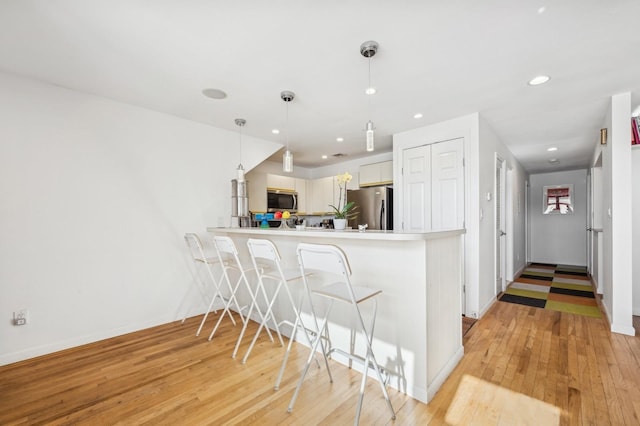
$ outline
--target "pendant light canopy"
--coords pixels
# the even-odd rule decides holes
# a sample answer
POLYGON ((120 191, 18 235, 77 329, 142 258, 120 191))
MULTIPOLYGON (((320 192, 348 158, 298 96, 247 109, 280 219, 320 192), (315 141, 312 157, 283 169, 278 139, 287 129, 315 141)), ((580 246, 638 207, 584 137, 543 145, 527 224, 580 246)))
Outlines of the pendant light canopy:
MULTIPOLYGON (((360 47, 360 52, 362 56, 368 58, 369 62, 368 82, 368 86, 365 93, 370 96, 374 94, 376 91, 371 85, 371 59, 377 52, 378 47, 378 43, 374 41, 367 41, 362 43, 360 47)), ((366 124, 365 131, 366 129, 366 151, 374 151, 374 130, 375 130, 373 122, 370 119, 366 124)), ((369 99, 369 114, 371 113, 370 108, 371 101, 369 99)))
POLYGON ((289 148, 289 143, 288 120, 288 104, 294 99, 295 95, 292 91, 281 91, 281 98, 286 104, 286 124, 285 128, 286 136, 286 150, 283 156, 283 172, 289 173, 293 173, 293 155, 289 148))
POLYGON ((240 160, 239 164, 237 168, 237 178, 238 182, 244 182, 245 180, 244 169, 242 165, 242 128, 246 123, 246 119, 237 118, 239 119, 235 119, 235 123, 239 128, 239 154, 240 160))

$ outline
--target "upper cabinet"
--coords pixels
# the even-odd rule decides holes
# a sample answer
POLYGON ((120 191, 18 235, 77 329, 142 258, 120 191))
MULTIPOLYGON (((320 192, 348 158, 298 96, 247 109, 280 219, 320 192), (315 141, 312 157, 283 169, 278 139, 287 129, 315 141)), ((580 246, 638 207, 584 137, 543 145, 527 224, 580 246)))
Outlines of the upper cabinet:
POLYGON ((308 182, 310 185, 307 195, 308 204, 307 206, 309 211, 306 213, 323 213, 332 211, 330 205, 335 205, 336 203, 334 196, 334 177, 324 177, 326 178, 314 179, 308 182))
POLYGON ((393 182, 393 161, 386 161, 382 162, 359 166, 359 183, 360 187, 374 186, 392 184, 393 182))
POLYGON ((308 212, 307 192, 308 181, 304 179, 252 171, 247 173, 246 177, 248 181, 249 209, 252 212, 267 212, 267 188, 272 188, 298 192, 298 211, 302 213, 308 212))
POLYGON ((269 188, 281 189, 293 191, 296 190, 296 178, 288 176, 277 175, 273 174, 266 174, 266 186, 269 188))
POLYGON ((307 190, 308 181, 305 179, 295 178, 295 188, 294 188, 298 195, 297 202, 298 203, 297 207, 298 213, 308 213, 307 190))

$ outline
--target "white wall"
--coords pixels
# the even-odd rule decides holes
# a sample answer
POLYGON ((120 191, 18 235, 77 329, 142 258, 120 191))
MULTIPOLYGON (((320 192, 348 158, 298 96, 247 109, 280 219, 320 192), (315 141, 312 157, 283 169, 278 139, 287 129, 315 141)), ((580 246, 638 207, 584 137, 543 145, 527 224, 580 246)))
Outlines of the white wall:
MULTIPOLYGON (((511 229, 511 235, 507 236, 512 243, 512 264, 507 266, 505 272, 516 272, 524 268, 526 261, 526 238, 524 196, 526 187, 527 175, 523 168, 492 128, 481 116, 479 122, 479 139, 480 143, 478 176, 479 204, 482 214, 479 223, 480 228, 479 267, 480 284, 479 303, 480 312, 484 313, 496 301, 495 282, 495 223, 496 213, 495 202, 496 198, 495 193, 496 180, 495 161, 496 153, 504 160, 512 178, 510 193, 507 193, 504 202, 510 204, 512 216, 506 218, 507 227, 511 229), (491 193, 491 201, 486 198, 486 193, 491 193)), ((513 279, 507 275, 507 279, 513 279)))
MULTIPOLYGON (((191 291, 191 266, 183 238, 185 232, 205 233, 206 226, 228 225, 230 220, 230 180, 239 161, 238 154, 228 147, 238 143, 238 134, 102 98, 6 74, 0 74, 0 236, 0 365, 175 320, 197 301, 191 291), (24 308, 30 310, 30 325, 18 327, 11 325, 12 312, 24 308)), ((281 147, 277 144, 243 136, 243 164, 248 170, 281 147)))
MULTIPOLYGON (((403 150, 432 143, 459 138, 464 138, 465 174, 465 272, 466 297, 465 316, 480 317, 495 301, 494 268, 495 263, 493 221, 494 211, 493 202, 487 202, 479 195, 494 191, 494 155, 499 152, 513 171, 513 192, 511 198, 516 203, 518 199, 518 193, 525 194, 526 173, 491 128, 478 113, 469 115, 394 135, 394 179, 396 189, 394 215, 400 220, 400 212, 398 208, 402 202, 401 185, 402 179, 401 168, 402 154, 403 150)), ((517 205, 513 206, 514 215, 512 219, 514 226, 514 263, 513 267, 516 271, 525 261, 524 196, 519 198, 521 204, 520 211, 517 205)))
POLYGON ((587 169, 530 175, 530 215, 531 233, 530 237, 531 247, 531 262, 587 266, 587 242, 586 238, 587 220, 587 169), (543 214, 543 187, 550 185, 562 185, 569 184, 573 185, 573 200, 574 210, 573 214, 543 214))
MULTIPOLYGON (((637 146, 632 149, 632 196, 633 200, 632 211, 632 215, 634 222, 632 232, 632 250, 633 258, 637 260, 640 255, 640 226, 637 222, 640 217, 640 146, 637 146)), ((632 288, 633 296, 633 315, 640 315, 640 261, 633 261, 633 284, 632 288)))
POLYGON ((633 301, 632 235, 634 226, 632 212, 632 187, 630 131, 631 99, 629 92, 612 96, 608 110, 601 127, 608 129, 609 138, 606 145, 596 144, 593 157, 594 163, 601 154, 602 164, 603 254, 602 290, 602 304, 614 332, 631 335, 635 334, 632 321, 633 301))

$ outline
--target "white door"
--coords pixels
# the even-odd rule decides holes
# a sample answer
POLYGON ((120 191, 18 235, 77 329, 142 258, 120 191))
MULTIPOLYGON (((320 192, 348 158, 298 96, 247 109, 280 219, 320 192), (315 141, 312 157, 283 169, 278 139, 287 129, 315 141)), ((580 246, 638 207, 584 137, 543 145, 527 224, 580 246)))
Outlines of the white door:
POLYGON ((432 230, 460 229, 464 227, 464 179, 463 156, 463 138, 431 144, 431 165, 432 195, 431 199, 432 209, 432 230))
POLYGON ((505 290, 505 282, 504 275, 506 261, 505 260, 506 255, 505 208, 505 191, 506 169, 504 160, 496 154, 495 161, 495 217, 495 259, 496 295, 505 290))
POLYGON ((418 231, 427 231, 431 230, 431 199, 430 148, 428 144, 423 146, 417 147, 404 150, 402 160, 403 168, 402 172, 403 178, 403 203, 402 230, 418 231))

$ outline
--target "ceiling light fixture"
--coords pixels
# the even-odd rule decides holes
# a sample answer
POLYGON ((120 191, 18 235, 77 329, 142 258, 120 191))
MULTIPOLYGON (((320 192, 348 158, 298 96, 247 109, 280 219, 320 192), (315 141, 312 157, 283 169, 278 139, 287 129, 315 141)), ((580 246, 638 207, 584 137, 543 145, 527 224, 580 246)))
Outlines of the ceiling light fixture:
POLYGON ((329 157, 326 155, 322 155, 321 157, 322 159, 326 159, 329 157))
MULTIPOLYGON (((369 81, 368 88, 366 93, 370 94, 371 87, 371 59, 377 52, 378 47, 378 43, 374 41, 367 41, 362 43, 360 47, 360 53, 369 60, 369 73, 368 71, 369 81)), ((366 124, 366 150, 370 152, 370 151, 374 151, 374 131, 375 129, 372 121, 370 119, 366 124)), ((371 102, 369 97, 369 116, 371 113, 371 102)))
POLYGON ((283 172, 289 173, 293 173, 293 155, 289 148, 289 141, 288 108, 288 104, 294 99, 295 95, 292 91, 281 91, 281 98, 286 104, 286 126, 285 130, 286 138, 286 150, 283 156, 283 172))
POLYGON ((274 129, 270 132, 272 132, 272 134, 278 134, 280 133, 279 129, 274 129))
POLYGON ((344 138, 342 137, 337 137, 336 140, 338 142, 343 142, 344 140, 344 138))
POLYGON ((551 152, 556 151, 559 149, 556 147, 549 147, 551 148, 547 148, 547 151, 551 152))
POLYGON ((529 85, 534 86, 540 85, 546 83, 550 80, 550 77, 545 75, 541 75, 535 77, 528 82, 529 85))
POLYGON ((421 113, 417 113, 412 116, 416 119, 422 118, 423 116, 423 114, 421 113))
POLYGON ((239 128, 239 155, 240 159, 239 164, 237 168, 237 178, 238 182, 244 182, 245 180, 244 169, 242 165, 242 128, 246 123, 246 119, 235 119, 235 123, 239 128))

